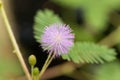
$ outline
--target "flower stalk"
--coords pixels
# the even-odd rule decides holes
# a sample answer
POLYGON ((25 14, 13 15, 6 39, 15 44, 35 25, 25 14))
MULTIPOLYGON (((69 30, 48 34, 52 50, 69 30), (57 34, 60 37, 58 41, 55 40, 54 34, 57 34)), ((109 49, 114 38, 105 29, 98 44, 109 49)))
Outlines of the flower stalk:
POLYGON ((50 53, 47 58, 39 74, 38 79, 39 80, 44 73, 47 68, 52 61, 55 56, 55 53, 51 54, 53 53, 50 53))

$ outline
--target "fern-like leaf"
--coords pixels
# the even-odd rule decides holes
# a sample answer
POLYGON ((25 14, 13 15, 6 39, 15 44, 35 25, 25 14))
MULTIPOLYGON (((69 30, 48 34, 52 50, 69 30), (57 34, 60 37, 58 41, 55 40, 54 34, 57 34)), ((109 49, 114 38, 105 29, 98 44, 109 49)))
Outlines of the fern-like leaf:
POLYGON ((47 9, 43 11, 42 10, 38 11, 35 17, 34 31, 34 36, 37 42, 40 42, 40 38, 45 27, 50 25, 54 23, 62 23, 62 21, 59 17, 59 16, 54 14, 53 11, 47 9))
POLYGON ((106 60, 108 62, 113 60, 117 58, 115 57, 116 55, 116 51, 115 53, 114 49, 110 49, 105 46, 101 46, 94 43, 88 42, 76 42, 72 48, 71 49, 69 53, 67 54, 62 55, 63 60, 64 59, 67 59, 68 61, 72 61, 76 63, 104 63, 106 60))

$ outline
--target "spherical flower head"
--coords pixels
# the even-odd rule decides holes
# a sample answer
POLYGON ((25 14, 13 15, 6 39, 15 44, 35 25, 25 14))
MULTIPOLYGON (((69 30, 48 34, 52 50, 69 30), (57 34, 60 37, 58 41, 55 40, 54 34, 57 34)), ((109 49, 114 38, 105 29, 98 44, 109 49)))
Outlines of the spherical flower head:
POLYGON ((41 40, 40 40, 42 48, 45 50, 48 50, 49 53, 55 53, 57 57, 58 55, 59 57, 59 55, 68 53, 68 52, 73 45, 74 41, 74 33, 73 35, 72 31, 68 25, 62 24, 53 24, 45 28, 44 32, 43 30, 43 35, 41 36, 41 40))

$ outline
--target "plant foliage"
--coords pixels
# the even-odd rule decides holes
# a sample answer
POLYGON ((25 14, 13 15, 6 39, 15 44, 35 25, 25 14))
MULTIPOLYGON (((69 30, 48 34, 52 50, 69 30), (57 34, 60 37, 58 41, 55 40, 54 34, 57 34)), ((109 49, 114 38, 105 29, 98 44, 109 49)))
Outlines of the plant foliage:
POLYGON ((74 46, 70 51, 68 54, 66 54, 62 55, 63 60, 64 59, 67 59, 68 61, 72 61, 76 63, 104 63, 106 60, 108 62, 113 60, 117 58, 115 57, 116 55, 116 51, 115 53, 114 49, 110 49, 105 46, 101 46, 94 43, 88 42, 76 42, 74 46))
POLYGON ((53 12, 53 11, 47 9, 43 11, 42 10, 38 11, 35 17, 34 31, 34 36, 37 42, 40 43, 40 38, 45 27, 50 25, 54 23, 62 23, 62 20, 57 16, 59 15, 55 15, 53 12))

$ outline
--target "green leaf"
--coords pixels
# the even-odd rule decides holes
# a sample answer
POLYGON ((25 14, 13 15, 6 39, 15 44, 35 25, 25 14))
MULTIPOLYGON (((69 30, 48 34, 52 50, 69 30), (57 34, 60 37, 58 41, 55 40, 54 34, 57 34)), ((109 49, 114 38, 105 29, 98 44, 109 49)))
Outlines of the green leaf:
POLYGON ((105 46, 101 46, 94 43, 88 42, 76 42, 72 48, 71 49, 69 53, 67 54, 62 55, 62 58, 68 60, 68 61, 72 61, 76 63, 104 63, 105 61, 109 62, 110 61, 114 61, 112 60, 116 59, 116 51, 115 53, 114 49, 110 49, 105 46))
POLYGON ((40 43, 40 38, 45 27, 50 25, 54 23, 62 23, 62 21, 59 17, 59 16, 53 13, 53 11, 47 9, 43 11, 42 10, 38 11, 35 17, 34 31, 34 36, 37 42, 40 43))

